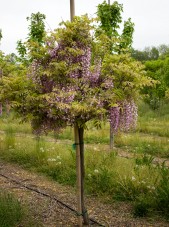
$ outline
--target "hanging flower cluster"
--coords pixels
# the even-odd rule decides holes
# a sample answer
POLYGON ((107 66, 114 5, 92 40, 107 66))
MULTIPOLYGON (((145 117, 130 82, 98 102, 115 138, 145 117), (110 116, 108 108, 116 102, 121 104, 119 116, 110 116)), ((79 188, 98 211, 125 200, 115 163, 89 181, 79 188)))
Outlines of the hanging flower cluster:
POLYGON ((119 130, 125 131, 129 131, 128 130, 136 127, 137 117, 138 116, 137 111, 137 107, 134 101, 133 100, 129 101, 125 101, 121 103, 116 107, 112 107, 110 110, 110 117, 109 122, 110 120, 110 125, 114 133, 115 133, 119 130))

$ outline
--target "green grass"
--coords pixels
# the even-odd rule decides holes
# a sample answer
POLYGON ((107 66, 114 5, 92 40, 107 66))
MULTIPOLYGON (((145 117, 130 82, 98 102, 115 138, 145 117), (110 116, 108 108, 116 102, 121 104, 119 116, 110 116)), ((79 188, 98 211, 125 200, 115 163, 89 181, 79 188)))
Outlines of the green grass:
POLYGON ((3 227, 9 227, 16 226, 22 221, 24 213, 23 215, 23 213, 22 208, 20 204, 17 199, 16 199, 12 196, 9 194, 4 193, 0 192, 0 226, 3 227))
POLYGON ((24 208, 14 195, 8 193, 1 190, 0 193, 0 226, 3 227, 12 227, 21 226, 28 227, 33 226, 40 226, 37 222, 33 221, 30 214, 25 207, 24 208))
POLYGON ((16 117, 17 116, 13 113, 9 113, 11 114, 7 117, 6 115, 0 116, 0 131, 8 131, 10 126, 10 128, 13 132, 22 133, 32 133, 31 127, 30 123, 22 123, 20 119, 16 117))

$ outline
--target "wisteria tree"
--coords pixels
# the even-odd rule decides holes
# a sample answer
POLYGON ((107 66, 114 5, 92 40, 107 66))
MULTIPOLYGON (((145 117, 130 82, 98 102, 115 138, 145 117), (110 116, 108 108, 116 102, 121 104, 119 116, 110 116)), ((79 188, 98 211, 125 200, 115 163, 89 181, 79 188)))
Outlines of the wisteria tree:
POLYGON ((85 125, 88 121, 93 120, 98 124, 105 119, 111 121, 115 130, 119 127, 125 129, 135 124, 137 113, 134 100, 138 93, 138 89, 145 84, 149 84, 149 79, 144 76, 142 65, 131 58, 129 54, 124 53, 111 55, 109 46, 113 45, 114 40, 109 37, 105 34, 95 35, 95 30, 91 20, 86 16, 81 17, 75 17, 73 21, 62 22, 61 27, 49 36, 44 37, 44 42, 38 50, 38 54, 34 56, 28 71, 28 75, 22 79, 22 83, 17 88, 13 88, 15 83, 13 80, 8 81, 8 87, 15 90, 12 97, 13 101, 13 106, 21 115, 25 119, 31 120, 33 129, 35 133, 47 132, 51 130, 57 131, 69 125, 74 127, 75 139, 74 145, 79 152, 80 160, 80 165, 77 166, 80 168, 79 188, 81 192, 80 197, 80 214, 83 218, 86 225, 89 221, 84 202, 83 192, 84 188, 84 131, 85 125))
MULTIPOLYGON (((123 5, 118 3, 119 2, 115 1, 111 4, 107 4, 105 0, 104 2, 98 5, 97 14, 97 15, 99 19, 99 25, 97 29, 97 34, 106 34, 109 38, 114 40, 114 42, 111 42, 110 49, 110 54, 128 53, 130 52, 133 39, 134 25, 131 21, 130 17, 126 22, 125 20, 122 31, 120 33, 120 27, 122 27, 122 19, 123 5)), ((134 100, 128 99, 130 100, 125 100, 122 102, 117 103, 117 106, 112 108, 111 109, 110 111, 112 116, 116 116, 113 121, 111 119, 110 124, 110 149, 112 149, 114 145, 114 134, 118 132, 119 130, 123 130, 127 131, 132 128, 133 128, 134 123, 133 125, 130 119, 124 119, 124 115, 120 113, 120 108, 122 108, 124 112, 126 108, 132 112, 134 112, 133 113, 135 117, 133 121, 133 122, 136 121, 136 105, 134 104, 134 100), (125 127, 120 127, 123 125, 124 126, 125 123, 125 127)))

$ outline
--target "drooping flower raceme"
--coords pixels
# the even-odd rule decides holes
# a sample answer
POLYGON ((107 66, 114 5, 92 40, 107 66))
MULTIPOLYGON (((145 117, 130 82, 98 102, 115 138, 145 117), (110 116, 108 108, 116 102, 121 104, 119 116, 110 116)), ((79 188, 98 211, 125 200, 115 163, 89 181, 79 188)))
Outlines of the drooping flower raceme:
POLYGON ((114 133, 116 133, 118 130, 127 131, 132 128, 134 128, 136 127, 137 117, 138 116, 137 111, 137 107, 134 101, 132 100, 128 100, 130 101, 125 100, 124 102, 119 103, 116 107, 112 107, 110 110, 110 117, 109 122, 110 120, 110 125, 114 133))

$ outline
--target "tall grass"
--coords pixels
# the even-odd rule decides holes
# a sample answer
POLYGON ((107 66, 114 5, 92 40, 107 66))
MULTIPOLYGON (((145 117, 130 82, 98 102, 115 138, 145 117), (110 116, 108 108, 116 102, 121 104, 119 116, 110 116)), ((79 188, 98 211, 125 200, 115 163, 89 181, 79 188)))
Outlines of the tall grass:
POLYGON ((28 227, 32 226, 36 227, 41 225, 36 221, 36 222, 32 219, 30 214, 26 208, 25 206, 24 208, 14 195, 8 193, 1 190, 0 193, 0 226, 3 227, 12 227, 21 226, 28 227))
POLYGON ((12 196, 9 194, 3 193, 5 192, 0 192, 0 226, 3 227, 8 227, 17 226, 22 219, 23 219, 23 213, 22 208, 20 204, 17 199, 16 199, 12 196))

